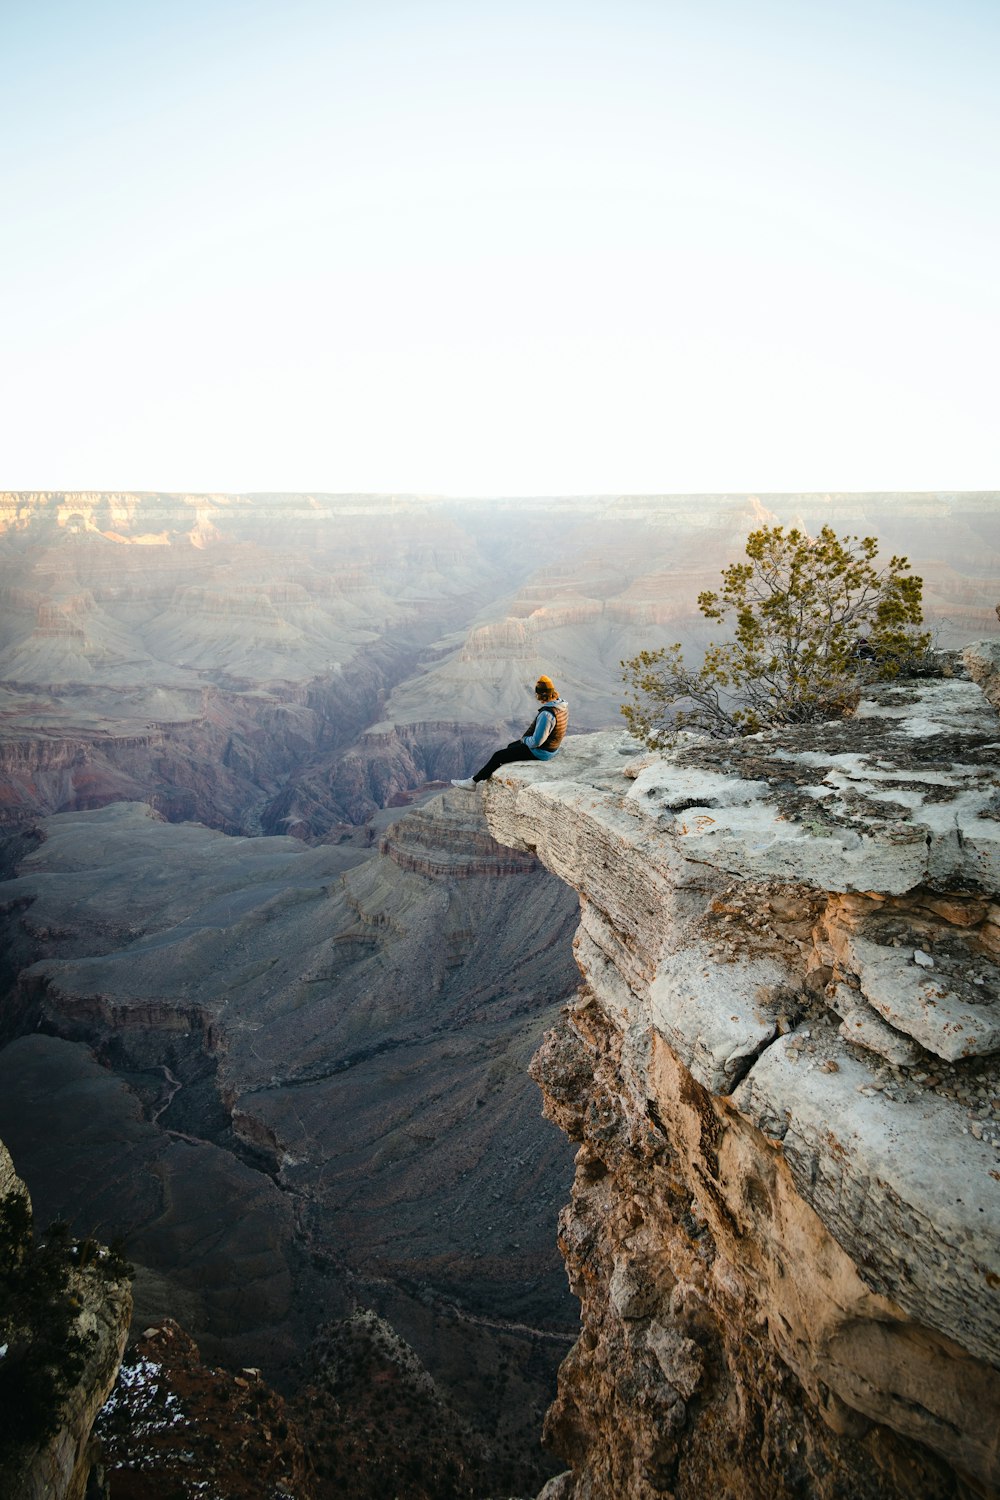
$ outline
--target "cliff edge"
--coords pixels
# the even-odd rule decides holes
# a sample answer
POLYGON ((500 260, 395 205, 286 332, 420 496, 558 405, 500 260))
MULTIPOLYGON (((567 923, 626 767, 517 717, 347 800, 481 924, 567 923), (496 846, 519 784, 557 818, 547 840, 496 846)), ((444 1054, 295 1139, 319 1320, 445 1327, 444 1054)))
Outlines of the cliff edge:
POLYGON ((965 676, 888 684, 870 691, 850 720, 715 743, 686 736, 669 755, 650 755, 624 734, 571 737, 552 767, 505 767, 486 790, 488 825, 498 842, 533 853, 580 894, 581 921, 574 945, 584 984, 532 1064, 549 1114, 579 1146, 572 1200, 562 1213, 559 1239, 582 1314, 582 1335, 564 1363, 546 1438, 573 1468, 545 1491, 561 1500, 842 1497, 997 1495, 1000 1488, 1000 724, 995 711, 996 651, 967 651, 965 676))
POLYGON ((99 1451, 92 1432, 97 1415, 114 1386, 126 1340, 132 1304, 126 1267, 115 1255, 90 1241, 72 1242, 51 1229, 44 1244, 36 1244, 32 1230, 30 1197, 0 1141, 0 1493, 12 1500, 83 1500, 99 1451))

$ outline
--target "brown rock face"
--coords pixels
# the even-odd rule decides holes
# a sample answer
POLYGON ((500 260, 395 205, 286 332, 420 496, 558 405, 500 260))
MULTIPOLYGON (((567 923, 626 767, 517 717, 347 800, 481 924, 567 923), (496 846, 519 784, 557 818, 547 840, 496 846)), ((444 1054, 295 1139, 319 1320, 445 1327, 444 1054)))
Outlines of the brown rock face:
POLYGON ((300 1434, 281 1397, 269 1388, 255 1367, 236 1372, 210 1367, 201 1360, 197 1346, 172 1319, 145 1331, 131 1348, 98 1425, 104 1470, 111 1500, 172 1500, 179 1495, 216 1494, 230 1500, 257 1500, 263 1496, 284 1496, 298 1500, 315 1500, 316 1492, 300 1434))
POLYGON ((934 1454, 847 1404, 819 1378, 803 1398, 801 1350, 821 1345, 842 1371, 852 1367, 860 1407, 919 1408, 947 1384, 954 1408, 939 1419, 941 1440, 971 1401, 986 1414, 1000 1398, 1000 1381, 955 1345, 899 1318, 891 1303, 873 1294, 817 1216, 803 1204, 778 1153, 761 1152, 753 1132, 698 1085, 656 1039, 649 1076, 656 1080, 656 1099, 634 1100, 634 1081, 621 1059, 622 1035, 585 992, 536 1057, 532 1071, 546 1095, 547 1110, 580 1146, 572 1201, 561 1217, 560 1240, 573 1292, 580 1298, 583 1334, 560 1370, 559 1395, 546 1420, 546 1440, 574 1469, 573 1500, 670 1495, 698 1500, 706 1494, 787 1500, 800 1495, 878 1500, 906 1496, 936 1500, 961 1494, 953 1471, 934 1454), (899 1371, 909 1371, 908 1388, 899 1390, 899 1371))
MULTIPOLYGON (((970 676, 978 683, 993 706, 1000 711, 1000 643, 993 641, 983 641, 965 651, 964 658, 970 676)), ((998 606, 998 619, 1000 619, 1000 606, 998 606)))

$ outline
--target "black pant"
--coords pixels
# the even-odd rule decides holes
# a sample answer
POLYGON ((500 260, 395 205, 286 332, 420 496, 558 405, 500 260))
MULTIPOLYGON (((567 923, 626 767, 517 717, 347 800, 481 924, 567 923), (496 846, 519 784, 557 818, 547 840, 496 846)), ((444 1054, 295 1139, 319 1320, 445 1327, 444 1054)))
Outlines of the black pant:
POLYGON ((476 782, 489 779, 500 766, 513 762, 537 759, 521 739, 509 743, 506 747, 495 752, 488 762, 471 778, 476 782))

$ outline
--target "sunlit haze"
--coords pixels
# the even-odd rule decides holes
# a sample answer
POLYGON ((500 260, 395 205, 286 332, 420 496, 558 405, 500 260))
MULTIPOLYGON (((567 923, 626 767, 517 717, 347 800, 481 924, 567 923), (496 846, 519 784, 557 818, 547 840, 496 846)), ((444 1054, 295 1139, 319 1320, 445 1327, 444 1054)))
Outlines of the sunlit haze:
POLYGON ((493 495, 740 490, 995 488, 1000 227, 997 180, 1000 8, 987 0, 740 3, 735 0, 607 0, 603 3, 277 0, 95 0, 88 4, 6 0, 0 7, 0 171, 1 485, 13 488, 390 491, 493 495))

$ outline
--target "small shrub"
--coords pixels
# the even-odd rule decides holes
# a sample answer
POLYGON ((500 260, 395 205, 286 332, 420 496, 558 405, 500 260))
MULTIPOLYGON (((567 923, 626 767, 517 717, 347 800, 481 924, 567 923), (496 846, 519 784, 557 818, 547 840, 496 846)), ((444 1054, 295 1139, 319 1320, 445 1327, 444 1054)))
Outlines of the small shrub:
POLYGON ((646 651, 621 664, 633 698, 621 710, 632 732, 652 748, 664 748, 678 728, 691 727, 716 739, 753 732, 769 726, 803 723, 842 715, 856 704, 861 683, 877 677, 890 678, 924 660, 931 638, 917 629, 922 622, 922 579, 910 574, 907 559, 895 556, 880 570, 875 563, 878 547, 876 538, 839 537, 827 526, 814 539, 799 530, 773 526, 754 531, 746 541, 746 560, 723 569, 721 590, 700 593, 698 605, 708 620, 733 622, 733 639, 709 646, 699 670, 686 668, 679 644, 646 651))
POLYGON ((74 1273, 81 1265, 111 1281, 133 1272, 118 1251, 108 1252, 91 1241, 73 1241, 65 1224, 54 1223, 39 1244, 33 1241, 30 1210, 26 1199, 15 1193, 0 1201, 0 1346, 7 1346, 0 1364, 0 1455, 44 1442, 58 1431, 61 1405, 82 1376, 97 1335, 82 1332, 76 1324, 80 1306, 74 1273))

